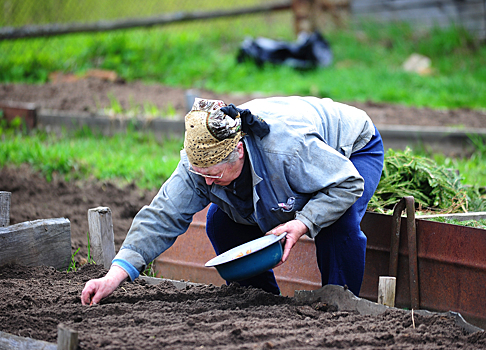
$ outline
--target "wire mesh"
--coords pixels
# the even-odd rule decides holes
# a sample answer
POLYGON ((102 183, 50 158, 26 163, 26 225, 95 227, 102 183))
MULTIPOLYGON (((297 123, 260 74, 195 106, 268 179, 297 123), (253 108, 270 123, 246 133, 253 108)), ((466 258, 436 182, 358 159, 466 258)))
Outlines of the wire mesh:
MULTIPOLYGON (((368 12, 359 8, 373 5, 380 10, 369 11, 380 18, 388 18, 382 12, 396 2, 389 0, 206 0, 146 0, 142 1, 122 0, 0 0, 0 31, 6 31, 45 26, 52 28, 73 25, 88 25, 147 19, 171 15, 193 13, 199 14, 224 10, 235 10, 275 3, 284 3, 288 5, 287 10, 272 11, 219 18, 185 21, 107 31, 82 31, 78 33, 11 40, 2 40, 0 35, 0 76, 3 81, 46 81, 48 71, 78 71, 84 68, 102 68, 109 69, 117 64, 103 60, 104 50, 120 50, 124 55, 140 55, 145 53, 153 58, 155 54, 149 51, 155 47, 172 47, 170 33, 176 34, 171 38, 188 39, 187 51, 192 49, 190 43, 196 42, 190 38, 214 37, 218 33, 222 48, 235 49, 235 43, 239 43, 246 37, 266 37, 278 40, 295 40, 296 19, 299 11, 292 12, 290 5, 313 3, 319 11, 312 10, 305 16, 317 18, 317 26, 334 22, 340 27, 350 18, 357 18, 368 12), (345 15, 335 11, 341 6, 345 15), (384 3, 390 6, 378 6, 384 3), (136 50, 130 49, 136 45, 136 50)), ((479 33, 479 37, 485 38, 485 23, 466 16, 465 25, 479 33)), ((477 14, 484 17, 484 4, 479 0, 465 2, 468 13, 478 8, 477 14)), ((427 1, 428 6, 436 12, 443 9, 434 2, 427 1)), ((456 2, 450 2, 448 9, 458 9, 456 2)), ((130 56, 119 57, 128 63, 130 56)), ((408 1, 415 7, 421 2, 408 1)), ((182 53, 174 51, 174 58, 182 53)), ((404 13, 399 8, 396 13, 404 13)), ((137 78, 135 74, 126 75, 137 78)), ((444 16, 437 19, 448 19, 444 16)), ((302 24, 307 23, 304 17, 302 24)))
POLYGON ((144 17, 177 12, 211 11, 213 10, 242 8, 272 2, 272 0, 239 0, 235 1, 219 0, 204 1, 196 0, 146 0, 142 2, 129 0, 47 0, 40 1, 36 0, 24 0, 20 1, 10 0, 1 0, 2 16, 0 20, 0 26, 11 26, 15 27, 25 25, 56 23, 85 22, 140 17, 144 17))
MULTIPOLYGON (((264 4, 275 3, 275 0, 241 0, 237 1, 217 0, 206 1, 190 0, 147 0, 142 2, 127 0, 87 0, 83 1, 73 0, 25 0, 21 1, 9 0, 0 0, 1 15, 0 20, 0 28, 11 28, 15 29, 40 26, 53 25, 65 26, 71 24, 77 25, 136 19, 152 18, 183 13, 204 13, 213 11, 241 9, 264 4)), ((228 17, 180 22, 144 27, 121 29, 105 32, 96 32, 28 38, 13 40, 0 40, 0 48, 5 54, 26 55, 25 63, 32 65, 46 56, 55 54, 59 47, 65 45, 67 41, 73 38, 85 37, 90 42, 95 42, 102 39, 122 43, 127 41, 127 35, 133 42, 143 42, 155 32, 183 32, 188 36, 223 30, 241 38, 249 36, 265 36, 283 39, 293 39, 293 18, 290 9, 286 11, 276 11, 228 17), (29 48, 35 47, 36 58, 26 57, 32 54, 32 50, 25 51, 27 40, 29 48)), ((66 57, 66 68, 70 68, 69 63, 69 57, 66 57)), ((79 54, 79 46, 72 54, 79 54)), ((0 54, 0 64, 2 59, 0 54)))

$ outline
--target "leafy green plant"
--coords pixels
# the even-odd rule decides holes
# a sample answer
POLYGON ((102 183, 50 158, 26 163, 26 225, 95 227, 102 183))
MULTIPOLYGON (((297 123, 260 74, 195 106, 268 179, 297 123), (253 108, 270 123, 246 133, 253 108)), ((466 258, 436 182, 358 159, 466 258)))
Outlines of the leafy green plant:
POLYGON ((119 101, 113 94, 109 94, 108 96, 110 100, 110 106, 103 109, 102 112, 104 114, 113 117, 118 116, 116 117, 134 118, 141 117, 148 120, 156 118, 173 119, 177 116, 176 110, 170 102, 164 110, 160 110, 155 104, 148 102, 143 103, 143 105, 136 104, 131 101, 129 108, 125 109, 119 101))
POLYGON ((163 115, 156 105, 147 102, 143 104, 143 115, 149 118, 160 117, 163 115))
POLYGON ((442 153, 423 149, 414 151, 415 153, 432 159, 439 165, 448 168, 454 169, 460 173, 464 183, 479 187, 486 187, 486 140, 479 135, 469 135, 471 150, 467 155, 463 156, 450 157, 445 155, 442 153))
POLYGON ((156 274, 154 266, 153 261, 147 265, 145 269, 141 274, 143 276, 152 277, 156 277, 156 274))
POLYGON ((107 95, 110 101, 110 107, 106 108, 105 108, 104 112, 108 115, 113 116, 117 115, 121 115, 125 113, 123 108, 121 104, 116 97, 111 93, 107 95))
POLYGON ((174 107, 171 103, 169 103, 161 115, 170 119, 173 119, 177 117, 177 113, 175 108, 174 107))
POLYGON ((369 204, 370 209, 382 212, 393 209, 394 205, 402 198, 406 196, 413 196, 418 210, 423 211, 431 211, 443 213, 462 212, 468 212, 469 197, 467 188, 461 184, 461 178, 457 172, 438 165, 432 160, 412 153, 411 148, 404 151, 395 151, 390 149, 386 152, 383 172, 379 185, 369 204))
POLYGON ((77 262, 75 261, 75 257, 79 251, 81 249, 79 248, 72 254, 70 263, 66 271, 67 272, 73 272, 77 271, 77 262))

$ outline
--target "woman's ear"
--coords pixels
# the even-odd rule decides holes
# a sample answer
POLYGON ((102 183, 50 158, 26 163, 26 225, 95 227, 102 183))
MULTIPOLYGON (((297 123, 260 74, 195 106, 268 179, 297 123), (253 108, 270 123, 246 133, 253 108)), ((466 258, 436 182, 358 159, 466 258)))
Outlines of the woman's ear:
POLYGON ((239 153, 238 159, 240 159, 244 158, 244 150, 243 143, 241 140, 237 145, 238 155, 239 153))

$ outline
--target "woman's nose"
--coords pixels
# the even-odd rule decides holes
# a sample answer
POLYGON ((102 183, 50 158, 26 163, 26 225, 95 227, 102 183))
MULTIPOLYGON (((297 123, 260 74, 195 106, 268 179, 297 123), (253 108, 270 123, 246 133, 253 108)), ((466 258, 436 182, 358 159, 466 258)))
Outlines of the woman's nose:
POLYGON ((211 178, 205 178, 206 183, 207 185, 211 185, 215 180, 211 178))

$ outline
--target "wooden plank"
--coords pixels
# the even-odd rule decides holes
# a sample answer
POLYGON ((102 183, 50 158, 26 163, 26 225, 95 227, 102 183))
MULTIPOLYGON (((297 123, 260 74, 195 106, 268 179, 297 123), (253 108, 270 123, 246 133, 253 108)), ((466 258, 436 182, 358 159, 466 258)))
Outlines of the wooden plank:
POLYGON ((486 38, 486 10, 484 0, 469 0, 460 2, 449 0, 445 1, 429 0, 399 0, 395 1, 387 0, 364 0, 351 2, 351 13, 358 18, 370 18, 380 23, 384 23, 392 21, 405 21, 411 23, 416 28, 428 28, 436 26, 443 27, 449 26, 453 23, 461 25, 480 39, 486 38))
POLYGON ((30 221, 13 225, 6 227, 0 227, 0 265, 12 263, 20 264, 28 266, 37 266, 41 265, 52 266, 58 269, 68 269, 71 258, 71 234, 70 221, 65 218, 57 218, 55 219, 49 219, 30 221))
POLYGON ((396 277, 384 276, 379 276, 378 297, 377 299, 379 304, 391 307, 395 307, 396 284, 396 277))
POLYGON ((74 330, 69 328, 63 324, 59 324, 58 327, 58 333, 57 350, 76 350, 78 346, 78 332, 74 330))
POLYGON ((22 349, 37 350, 58 350, 57 344, 47 342, 30 338, 17 336, 9 333, 1 332, 0 330, 0 350, 22 349))
POLYGON ((353 10, 357 12, 371 12, 394 11, 400 11, 414 9, 420 9, 424 10, 429 9, 436 9, 441 10, 445 7, 464 8, 477 5, 483 5, 483 0, 475 0, 458 3, 457 1, 447 0, 381 0, 362 0, 358 1, 355 1, 351 3, 353 10))
POLYGON ((98 265, 102 265, 107 269, 109 269, 112 261, 115 256, 114 236, 111 209, 107 207, 98 207, 93 209, 89 209, 88 214, 89 233, 90 241, 90 252, 93 259, 98 265))
POLYGON ((3 112, 3 118, 8 122, 12 122, 16 117, 20 117, 24 124, 30 129, 36 127, 37 121, 37 105, 33 103, 29 103, 8 101, 0 101, 0 108, 3 112))
POLYGON ((5 227, 9 225, 10 219, 10 211, 11 193, 9 192, 4 191, 0 191, 0 227, 5 227))

